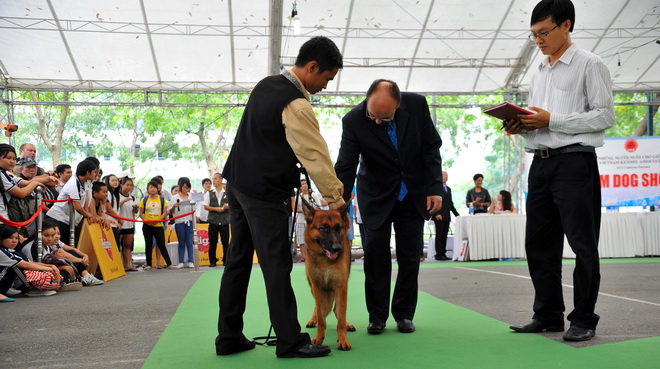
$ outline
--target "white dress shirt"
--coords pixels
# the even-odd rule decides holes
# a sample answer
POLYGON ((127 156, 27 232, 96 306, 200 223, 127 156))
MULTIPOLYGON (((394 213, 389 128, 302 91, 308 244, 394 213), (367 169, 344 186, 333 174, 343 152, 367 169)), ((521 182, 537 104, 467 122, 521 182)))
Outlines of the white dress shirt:
POLYGON ((580 144, 585 146, 600 147, 604 145, 604 131, 613 126, 615 120, 610 73, 603 61, 599 56, 578 48, 573 43, 551 67, 547 57, 539 66, 539 71, 534 75, 530 84, 528 106, 541 108, 550 112, 550 121, 548 127, 532 131, 522 131, 526 138, 525 147, 527 152, 531 152, 535 149, 556 148, 574 144, 580 144))

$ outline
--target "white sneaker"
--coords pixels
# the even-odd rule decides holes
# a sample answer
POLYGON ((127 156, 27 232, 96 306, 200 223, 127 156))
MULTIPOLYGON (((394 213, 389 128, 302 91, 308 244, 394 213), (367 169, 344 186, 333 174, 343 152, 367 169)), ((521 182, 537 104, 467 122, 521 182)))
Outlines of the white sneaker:
POLYGON ((178 269, 181 269, 185 267, 184 263, 182 263, 180 262, 177 266, 178 269))
POLYGON ((192 262, 188 262, 188 268, 193 268, 194 270, 195 266, 193 262, 192 262))
POLYGON ((9 288, 7 292, 6 293, 7 296, 15 296, 24 294, 25 293, 21 291, 13 288, 9 288))
POLYGON ((42 297, 55 295, 57 292, 53 290, 32 290, 27 293, 28 298, 29 297, 42 297))
POLYGON ((82 278, 82 282, 85 286, 89 286, 100 285, 104 284, 104 281, 101 280, 96 278, 96 277, 91 274, 89 274, 82 278))

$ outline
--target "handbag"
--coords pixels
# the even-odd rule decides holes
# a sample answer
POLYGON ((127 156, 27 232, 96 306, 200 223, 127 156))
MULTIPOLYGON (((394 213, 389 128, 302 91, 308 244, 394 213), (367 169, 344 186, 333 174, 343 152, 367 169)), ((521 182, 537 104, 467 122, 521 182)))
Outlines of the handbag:
POLYGON ((39 290, 54 290, 56 291, 60 289, 61 285, 62 276, 57 276, 51 272, 43 271, 23 270, 23 273, 31 286, 39 290))
POLYGON ((73 280, 71 282, 81 281, 81 276, 79 272, 74 263, 67 259, 58 257, 53 253, 49 253, 44 255, 42 259, 42 263, 51 264, 57 266, 71 266, 74 272, 73 280))

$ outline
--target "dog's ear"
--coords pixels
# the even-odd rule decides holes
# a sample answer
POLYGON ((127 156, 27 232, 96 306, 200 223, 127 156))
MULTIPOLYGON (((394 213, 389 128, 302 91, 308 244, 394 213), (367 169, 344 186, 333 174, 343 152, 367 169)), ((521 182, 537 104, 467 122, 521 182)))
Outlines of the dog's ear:
POLYGON ((302 201, 302 206, 303 214, 305 215, 305 219, 307 223, 311 223, 313 219, 315 211, 314 207, 307 201, 304 197, 300 196, 300 200, 302 201))
POLYGON ((350 228, 350 222, 351 222, 349 210, 350 210, 350 206, 352 206, 352 202, 350 200, 349 202, 345 202, 343 205, 336 209, 341 213, 342 220, 343 218, 344 220, 344 225, 346 229, 350 228))

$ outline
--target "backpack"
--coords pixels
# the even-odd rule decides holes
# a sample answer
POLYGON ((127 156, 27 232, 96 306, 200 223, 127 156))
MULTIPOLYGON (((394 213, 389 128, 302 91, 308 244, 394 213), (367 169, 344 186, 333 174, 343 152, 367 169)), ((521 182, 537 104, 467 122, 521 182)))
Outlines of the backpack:
MULTIPOLYGON (((150 196, 145 196, 142 200, 143 210, 144 208, 146 212, 146 207, 147 201, 149 197, 150 196)), ((162 196, 158 199, 160 199, 161 209, 161 214, 163 214, 164 208, 164 202, 165 202, 163 197, 162 196)))
POLYGON ((9 219, 15 222, 23 222, 28 220, 35 213, 36 209, 36 197, 32 194, 31 194, 23 198, 10 197, 7 209, 9 219))
MULTIPOLYGON (((34 215, 36 208, 36 197, 33 193, 23 198, 17 198, 6 192, 4 186, 0 184, 0 195, 5 203, 7 210, 8 218, 15 222, 24 222, 34 215)), ((11 178, 3 169, 2 174, 4 174, 11 183, 11 178)))

